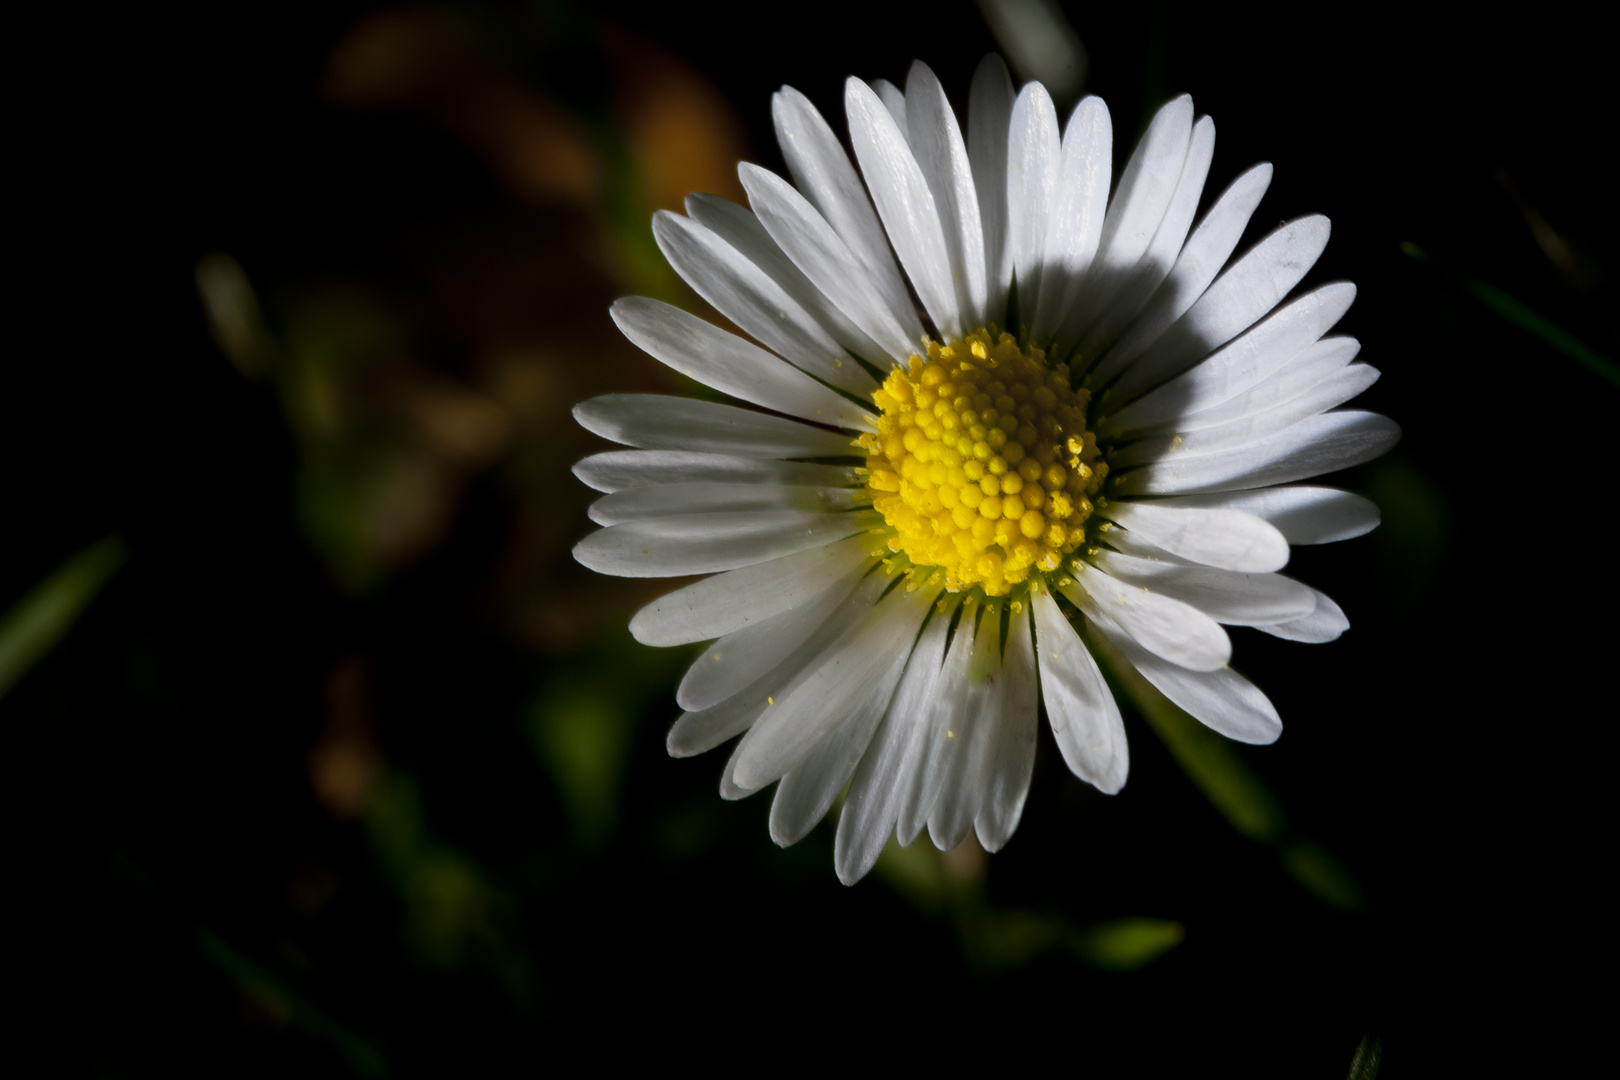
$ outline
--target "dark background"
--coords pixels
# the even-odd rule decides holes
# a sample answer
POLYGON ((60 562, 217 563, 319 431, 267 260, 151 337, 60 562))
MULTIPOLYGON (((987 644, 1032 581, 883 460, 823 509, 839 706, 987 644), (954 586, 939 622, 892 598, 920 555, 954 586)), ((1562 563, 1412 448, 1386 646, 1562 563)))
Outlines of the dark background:
POLYGON ((1599 1033, 1613 929, 1598 877, 1612 707, 1601 704, 1614 630, 1608 515, 1620 390, 1478 303, 1466 281, 1497 285, 1603 354, 1615 355, 1612 64, 1598 30, 1545 4, 1492 20, 1425 23, 1402 10, 1238 14, 1220 5, 1069 5, 1116 128, 1116 170, 1154 107, 1183 90, 1219 124, 1207 201, 1257 159, 1278 167, 1252 232, 1312 211, 1332 217, 1335 237, 1305 286, 1348 277, 1361 291, 1343 325, 1385 377, 1362 399, 1406 430, 1393 454, 1337 480, 1380 501, 1385 524, 1368 538, 1298 551, 1289 571, 1339 599, 1354 626, 1337 644, 1310 648, 1239 632, 1236 661, 1277 703, 1288 729, 1278 745, 1239 751, 1307 835, 1354 875, 1361 903, 1335 907, 1300 885, 1273 848, 1235 832, 1133 715, 1131 783, 1111 799, 1079 783, 1044 741, 1021 831, 994 859, 924 859, 845 889, 832 874, 830 825, 785 852, 767 838, 767 795, 731 805, 713 795, 722 756, 672 761, 661 745, 686 651, 641 648, 622 627, 659 584, 596 580, 568 559, 589 497, 566 468, 595 445, 566 416, 574 400, 609 389, 681 389, 613 332, 605 305, 628 291, 684 295, 650 253, 646 214, 745 156, 778 170, 768 98, 788 82, 836 117, 846 74, 901 81, 912 58, 926 59, 961 105, 974 63, 995 44, 972 4, 663 5, 602 10, 562 2, 411 9, 248 3, 215 10, 71 10, 14 37, 11 348, 1 393, 7 502, 0 604, 10 604, 81 547, 117 531, 131 558, 57 650, 0 701, 7 752, 15 972, 64 1075, 531 1072, 572 1061, 678 1060, 724 1070, 806 1062, 1053 1062, 1103 1075, 1345 1076, 1358 1039, 1383 1035, 1386 1076, 1567 1074, 1599 1033), (192 276, 199 258, 232 254, 256 289, 276 357, 250 378, 213 343, 192 276), (1186 940, 1139 970, 1118 972, 1061 943, 1087 926, 1139 915, 1181 923, 1186 940))

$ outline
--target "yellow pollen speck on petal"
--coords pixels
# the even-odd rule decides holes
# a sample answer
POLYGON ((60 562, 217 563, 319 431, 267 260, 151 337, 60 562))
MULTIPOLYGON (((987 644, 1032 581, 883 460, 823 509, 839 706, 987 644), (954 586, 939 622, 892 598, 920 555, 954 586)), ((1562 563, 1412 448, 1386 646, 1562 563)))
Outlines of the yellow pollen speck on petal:
POLYGON ((1087 391, 1071 389, 1068 367, 1049 364, 1041 348, 1020 347, 1013 335, 980 330, 948 343, 931 342, 903 368, 895 368, 871 398, 880 410, 876 433, 860 442, 867 457, 867 494, 892 531, 886 546, 925 574, 928 567, 950 592, 979 591, 988 596, 1003 596, 1030 579, 1055 571, 1085 538, 1084 526, 1106 474, 1095 437, 1086 427, 1087 391))

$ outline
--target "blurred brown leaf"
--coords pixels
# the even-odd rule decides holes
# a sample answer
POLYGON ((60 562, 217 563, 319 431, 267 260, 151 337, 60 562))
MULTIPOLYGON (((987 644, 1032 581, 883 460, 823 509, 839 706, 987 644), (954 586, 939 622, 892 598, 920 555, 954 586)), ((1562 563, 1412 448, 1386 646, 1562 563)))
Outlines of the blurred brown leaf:
POLYGON ((366 665, 361 657, 351 655, 339 660, 329 673, 326 686, 327 721, 309 756, 310 781, 316 798, 326 810, 339 820, 357 819, 364 810, 383 767, 382 756, 376 742, 366 690, 366 665))
POLYGON ((745 196, 736 172, 738 163, 748 155, 747 139, 740 117, 712 82, 678 56, 657 45, 623 31, 613 30, 604 35, 615 74, 616 111, 640 177, 642 195, 649 209, 681 210, 686 195, 694 191, 709 192, 744 202, 745 196))
POLYGON ((495 402, 454 382, 425 373, 399 380, 392 391, 393 403, 400 413, 432 448, 464 465, 475 467, 489 464, 505 450, 511 440, 511 423, 505 410, 495 402))
POLYGON ((347 108, 401 113, 421 118, 471 147, 515 194, 531 199, 585 202, 595 199, 601 184, 599 159, 577 122, 559 105, 530 91, 477 52, 459 26, 446 14, 427 7, 402 7, 371 13, 356 23, 331 54, 324 92, 328 100, 347 108))
POLYGON ((573 544, 591 528, 584 510, 596 496, 570 475, 573 462, 602 445, 571 419, 575 402, 606 392, 671 392, 681 381, 625 341, 606 314, 612 299, 630 289, 704 309, 664 262, 652 241, 648 217, 655 208, 679 209, 689 191, 704 190, 743 199, 735 168, 747 149, 742 120, 709 78, 669 50, 616 26, 588 23, 581 32, 606 56, 611 90, 600 114, 573 114, 545 86, 512 73, 489 38, 449 10, 412 5, 376 11, 357 20, 329 56, 323 95, 338 108, 397 116, 448 135, 484 164, 512 196, 511 203, 398 222, 392 256, 401 280, 360 284, 369 316, 387 325, 364 346, 326 348, 308 381, 326 392, 332 414, 343 418, 305 489, 306 517, 341 579, 363 588, 429 550, 451 529, 468 473, 502 460, 511 504, 511 529, 484 593, 509 632, 547 653, 565 652, 671 585, 666 582, 619 582, 587 573, 569 555, 573 544))

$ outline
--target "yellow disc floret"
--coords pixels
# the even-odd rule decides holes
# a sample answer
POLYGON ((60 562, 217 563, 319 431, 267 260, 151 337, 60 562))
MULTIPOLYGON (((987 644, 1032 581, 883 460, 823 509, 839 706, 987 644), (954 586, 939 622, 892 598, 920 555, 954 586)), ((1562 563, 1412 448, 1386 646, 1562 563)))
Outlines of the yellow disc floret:
POLYGON ((880 410, 877 433, 861 437, 870 473, 867 492, 893 531, 887 546, 917 566, 943 569, 946 587, 954 592, 979 586, 988 596, 1004 595, 1035 572, 1053 572, 1085 538, 1085 524, 1107 468, 1084 421, 1088 392, 1071 390, 1066 365, 1048 366, 1040 348, 1021 349, 1009 333, 995 340, 983 329, 945 345, 929 342, 926 359, 913 355, 909 371, 897 367, 873 395, 880 410))

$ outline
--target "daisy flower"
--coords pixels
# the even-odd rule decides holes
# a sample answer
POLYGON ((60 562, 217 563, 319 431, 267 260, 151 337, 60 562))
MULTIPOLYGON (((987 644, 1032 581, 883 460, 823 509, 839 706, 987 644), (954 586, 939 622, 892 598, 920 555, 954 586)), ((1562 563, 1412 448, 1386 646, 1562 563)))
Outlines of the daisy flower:
POLYGON ((696 755, 740 736, 721 777, 721 795, 737 799, 775 783, 770 835, 783 846, 803 838, 848 787, 836 834, 835 869, 846 883, 867 873, 892 832, 906 845, 925 829, 943 851, 975 831, 986 850, 1000 849, 1016 829, 1029 786, 1042 704, 1064 760, 1077 776, 1111 794, 1126 782, 1129 755, 1120 712, 1076 625, 1085 623, 1170 699, 1211 728, 1243 743, 1271 743, 1282 729, 1264 693, 1231 669, 1227 623, 1302 642, 1332 641, 1349 623, 1330 598, 1279 573, 1293 545, 1347 539, 1377 525, 1377 508, 1354 493, 1294 482, 1370 460, 1397 441, 1397 426, 1375 413, 1337 409, 1377 379, 1352 338, 1325 336, 1352 303, 1354 286, 1336 282, 1287 299, 1326 246, 1330 224, 1319 215, 1284 223, 1233 262, 1231 256, 1272 175, 1264 163, 1239 176, 1194 225, 1214 146, 1214 125, 1183 95, 1159 110, 1111 191, 1113 126, 1101 99, 1082 99, 1062 128, 1050 95, 1036 82, 1016 90, 1000 58, 988 56, 974 75, 964 132, 932 70, 918 62, 901 88, 848 79, 844 100, 854 161, 816 107, 791 87, 775 95, 772 116, 793 183, 750 163, 739 166, 750 208, 702 193, 652 221, 662 252, 692 288, 754 341, 651 298, 620 299, 611 314, 626 337, 666 365, 752 408, 672 396, 614 394, 581 403, 573 414, 590 431, 631 448, 585 458, 574 472, 604 495, 589 512, 602 529, 577 544, 575 558, 598 572, 627 576, 712 575, 646 606, 630 623, 637 640, 662 647, 714 640, 680 682, 669 753, 696 755))

